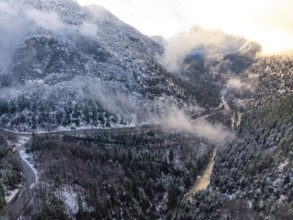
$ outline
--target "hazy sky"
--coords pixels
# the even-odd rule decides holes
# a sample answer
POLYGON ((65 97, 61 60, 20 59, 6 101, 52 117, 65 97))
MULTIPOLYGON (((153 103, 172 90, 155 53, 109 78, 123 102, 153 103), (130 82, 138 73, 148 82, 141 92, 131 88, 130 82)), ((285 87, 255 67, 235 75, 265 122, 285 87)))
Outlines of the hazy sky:
POLYGON ((181 31, 187 31, 192 25, 199 25, 205 27, 219 29, 232 34, 241 35, 253 40, 260 42, 264 48, 265 52, 274 52, 284 50, 293 49, 293 0, 77 0, 81 5, 90 4, 97 4, 105 7, 122 20, 136 28, 146 35, 161 35, 166 38, 170 37, 181 31))

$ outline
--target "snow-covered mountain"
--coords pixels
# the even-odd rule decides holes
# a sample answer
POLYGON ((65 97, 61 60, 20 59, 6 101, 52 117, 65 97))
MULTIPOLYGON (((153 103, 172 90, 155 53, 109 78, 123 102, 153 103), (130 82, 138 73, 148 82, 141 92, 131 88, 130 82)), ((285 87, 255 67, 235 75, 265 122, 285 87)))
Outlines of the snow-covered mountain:
POLYGON ((99 6, 92 6, 82 7, 72 0, 42 0, 20 1, 16 4, 9 0, 1 0, 1 24, 2 33, 1 40, 9 46, 0 49, 0 54, 7 62, 2 62, 0 66, 1 70, 0 81, 1 90, 0 101, 1 120, 2 124, 10 128, 21 130, 29 130, 37 128, 53 129, 59 126, 105 126, 143 122, 162 114, 171 108, 191 109, 195 105, 201 105, 208 96, 210 102, 203 107, 217 106, 219 102, 218 94, 205 86, 198 87, 188 81, 184 82, 174 75, 168 73, 157 61, 157 57, 163 53, 163 47, 154 41, 120 20, 105 9, 99 6), (7 21, 12 21, 8 26, 7 21))

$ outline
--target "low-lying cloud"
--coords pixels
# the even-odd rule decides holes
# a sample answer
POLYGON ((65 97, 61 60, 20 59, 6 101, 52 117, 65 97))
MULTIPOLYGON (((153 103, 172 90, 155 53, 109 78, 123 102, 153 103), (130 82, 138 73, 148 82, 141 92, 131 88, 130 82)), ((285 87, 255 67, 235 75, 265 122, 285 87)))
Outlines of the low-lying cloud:
POLYGON ((227 35, 217 30, 207 30, 200 27, 194 27, 187 33, 180 33, 171 39, 166 46, 163 56, 160 61, 163 66, 170 72, 175 72, 179 71, 183 62, 187 55, 188 55, 196 48, 198 49, 198 53, 200 53, 203 55, 211 57, 216 55, 217 56, 225 53, 228 51, 235 51, 240 49, 244 45, 245 41, 243 38, 236 37, 227 35))
POLYGON ((115 92, 120 90, 118 88, 113 90, 113 85, 107 86, 107 82, 103 82, 98 78, 81 78, 77 77, 76 80, 82 82, 82 88, 87 96, 92 98, 107 110, 112 113, 117 114, 121 116, 126 120, 131 121, 135 123, 137 122, 138 118, 141 118, 142 110, 140 106, 136 100, 130 96, 121 92, 115 92))
POLYGON ((41 28, 47 31, 56 32, 56 33, 63 29, 64 25, 59 17, 55 12, 47 11, 42 11, 34 9, 29 9, 25 11, 21 3, 15 4, 11 4, 2 1, 0 4, 0 61, 0 69, 4 69, 8 65, 11 60, 14 51, 18 45, 25 36, 28 33, 35 28, 41 28))
POLYGON ((88 37, 92 39, 95 39, 97 36, 98 29, 97 25, 93 24, 94 23, 85 22, 80 26, 79 31, 79 33, 83 36, 88 37))
POLYGON ((209 142, 213 144, 223 144, 233 140, 234 136, 234 135, 228 128, 221 124, 213 124, 207 121, 206 119, 202 118, 193 121, 193 123, 183 112, 176 110, 178 111, 173 111, 168 114, 166 118, 164 118, 161 122, 163 126, 167 129, 175 129, 184 132, 190 133, 209 142))
POLYGON ((237 78, 232 78, 228 80, 227 85, 228 87, 238 91, 243 92, 247 91, 250 92, 254 92, 256 88, 256 86, 250 83, 241 81, 241 79, 237 78))
POLYGON ((23 32, 25 27, 27 26, 26 22, 22 19, 17 18, 20 16, 18 9, 9 5, 5 2, 0 2, 0 57, 0 69, 4 67, 9 63, 12 56, 13 51, 21 36, 23 32))
POLYGON ((60 18, 57 14, 56 12, 41 11, 34 9, 27 11, 26 16, 30 21, 34 22, 35 25, 44 29, 47 30, 54 32, 61 31, 64 27, 64 25, 60 18))

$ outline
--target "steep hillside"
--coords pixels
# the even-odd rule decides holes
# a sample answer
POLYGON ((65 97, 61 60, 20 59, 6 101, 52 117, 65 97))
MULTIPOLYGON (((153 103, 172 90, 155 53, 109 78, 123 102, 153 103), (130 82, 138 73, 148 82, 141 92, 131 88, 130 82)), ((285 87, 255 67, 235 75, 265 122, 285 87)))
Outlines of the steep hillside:
POLYGON ((211 179, 209 190, 196 194, 193 203, 181 203, 176 214, 177 219, 193 219, 195 215, 200 219, 293 219, 293 190, 293 170, 292 163, 293 155, 292 114, 293 106, 292 83, 292 58, 276 56, 273 57, 263 57, 244 72, 239 82, 238 87, 230 88, 227 97, 232 108, 241 112, 237 114, 238 126, 235 127, 237 138, 230 144, 219 146, 211 179))
POLYGON ((1 65, 2 70, 0 75, 1 97, 1 121, 3 125, 11 129, 26 131, 34 129, 54 129, 61 126, 65 127, 92 126, 105 127, 146 122, 164 113, 171 107, 187 109, 197 105, 204 107, 216 107, 220 101, 218 91, 209 86, 197 86, 201 83, 194 84, 187 81, 183 81, 178 76, 170 74, 156 61, 156 57, 163 52, 163 47, 121 21, 103 8, 98 6, 82 7, 72 0, 26 1, 21 1, 17 4, 7 0, 1 0, 1 10, 10 11, 2 14, 2 20, 17 20, 15 26, 21 30, 16 35, 5 25, 2 38, 11 44, 10 48, 0 53, 11 54, 6 65, 1 65), (205 102, 207 97, 210 102, 205 102), (21 16, 22 21, 18 21, 21 16))
MULTIPOLYGON (((292 166, 293 152, 293 147, 292 143, 293 139, 292 131, 293 127, 292 123, 293 117, 292 113, 293 105, 293 96, 291 95, 276 103, 268 105, 262 110, 258 110, 249 114, 245 114, 238 132, 239 136, 238 140, 232 144, 220 149, 215 164, 212 180, 214 188, 228 196, 233 200, 241 199, 247 202, 242 204, 243 208, 248 207, 251 212, 255 212, 259 216, 270 216, 276 219, 292 219, 293 215, 292 209, 293 207, 293 170, 292 166)), ((234 206, 226 207, 229 210, 228 215, 232 213, 234 206)))
POLYGON ((227 100, 228 98, 230 104, 234 106, 236 109, 248 111, 252 111, 256 108, 266 108, 267 104, 271 102, 278 101, 280 98, 285 97, 293 92, 293 58, 289 56, 279 56, 270 56, 261 58, 256 62, 244 71, 240 78, 241 82, 239 84, 238 88, 231 88, 227 95, 227 100))
MULTIPOLYGON (((207 38, 205 43, 205 41, 194 46, 190 52, 184 58, 181 65, 180 72, 184 78, 195 84, 198 84, 203 87, 212 88, 215 90, 223 92, 226 86, 230 87, 229 83, 231 79, 238 78, 244 78, 244 75, 255 65, 260 61, 259 52, 261 51, 261 47, 258 43, 250 41, 246 39, 226 34, 221 32, 217 32, 200 28, 196 28, 191 31, 189 38, 196 42, 197 38, 201 42, 205 35, 207 38)), ((233 96, 231 100, 235 100, 234 91, 229 94, 233 96)), ((184 46, 184 42, 181 42, 184 46)))

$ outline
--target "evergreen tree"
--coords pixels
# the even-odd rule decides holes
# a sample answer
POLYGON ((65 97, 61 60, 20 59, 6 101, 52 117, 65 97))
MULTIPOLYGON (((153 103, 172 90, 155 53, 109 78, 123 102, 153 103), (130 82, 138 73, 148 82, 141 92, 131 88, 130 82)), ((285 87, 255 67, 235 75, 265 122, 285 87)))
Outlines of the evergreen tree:
POLYGON ((4 189, 2 184, 0 184, 0 208, 1 210, 4 206, 6 202, 5 201, 5 196, 4 189))

